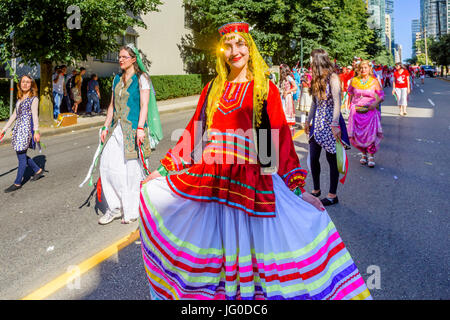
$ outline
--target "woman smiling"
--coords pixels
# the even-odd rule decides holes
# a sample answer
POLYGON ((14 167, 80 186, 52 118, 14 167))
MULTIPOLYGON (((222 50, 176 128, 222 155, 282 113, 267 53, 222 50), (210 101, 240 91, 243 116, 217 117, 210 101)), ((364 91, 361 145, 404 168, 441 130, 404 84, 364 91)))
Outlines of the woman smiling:
POLYGON ((204 88, 194 115, 176 146, 169 151, 161 162, 162 166, 145 180, 141 190, 141 217, 140 229, 143 258, 152 299, 311 299, 370 298, 370 294, 319 199, 303 191, 306 173, 301 167, 283 111, 279 90, 268 78, 268 67, 260 55, 250 34, 248 23, 239 22, 225 25, 218 29, 221 37, 216 54, 217 77, 204 88))
POLYGON ((348 132, 351 144, 363 153, 360 162, 363 165, 367 164, 372 169, 375 165, 374 156, 383 137, 380 113, 377 108, 384 99, 384 92, 381 88, 378 80, 374 77, 370 61, 362 61, 358 67, 358 76, 353 78, 349 87, 348 91, 351 107, 348 122, 348 132))

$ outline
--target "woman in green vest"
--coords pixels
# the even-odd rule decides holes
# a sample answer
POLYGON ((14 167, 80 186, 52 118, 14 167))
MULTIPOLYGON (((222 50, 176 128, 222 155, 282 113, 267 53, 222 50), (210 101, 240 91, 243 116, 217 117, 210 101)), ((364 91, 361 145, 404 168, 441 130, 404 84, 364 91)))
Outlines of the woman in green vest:
POLYGON ((148 172, 144 171, 147 165, 146 160, 149 156, 151 151, 162 137, 161 129, 154 91, 150 78, 147 74, 137 49, 132 45, 121 47, 119 53, 119 61, 121 73, 115 76, 112 87, 112 96, 101 135, 101 140, 104 146, 101 158, 100 167, 101 189, 107 203, 106 213, 99 220, 99 224, 107 224, 116 219, 122 218, 122 223, 128 223, 137 219, 139 214, 139 205, 140 183, 148 172))

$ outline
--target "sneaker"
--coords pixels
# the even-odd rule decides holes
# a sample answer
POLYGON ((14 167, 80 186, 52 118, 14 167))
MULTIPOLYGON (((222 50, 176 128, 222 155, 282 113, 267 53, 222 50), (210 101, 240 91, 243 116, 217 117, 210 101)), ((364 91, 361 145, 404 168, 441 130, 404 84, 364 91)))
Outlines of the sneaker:
POLYGON ((11 185, 11 186, 4 190, 5 193, 9 193, 17 190, 21 188, 22 186, 20 185, 18 186, 14 184, 11 185))
POLYGON ((118 211, 112 212, 112 211, 108 209, 104 215, 98 221, 98 222, 100 225, 104 225, 108 224, 114 220, 117 219, 121 218, 122 215, 121 212, 116 212, 118 211))

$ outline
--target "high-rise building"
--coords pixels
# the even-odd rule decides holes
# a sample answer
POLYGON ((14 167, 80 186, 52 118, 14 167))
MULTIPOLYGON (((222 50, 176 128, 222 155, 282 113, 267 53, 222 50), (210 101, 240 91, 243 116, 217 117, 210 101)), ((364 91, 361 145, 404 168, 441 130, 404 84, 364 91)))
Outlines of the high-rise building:
POLYGON ((450 0, 421 0, 420 5, 421 21, 420 21, 422 32, 426 29, 427 37, 432 38, 437 38, 445 34, 450 33, 450 0))
POLYGON ((389 15, 390 15, 391 31, 391 37, 390 35, 391 43, 391 50, 392 52, 395 46, 395 32, 394 28, 395 24, 394 13, 394 0, 385 0, 385 13, 389 15))
POLYGON ((402 62, 402 45, 398 44, 396 44, 396 46, 394 50, 395 54, 394 55, 395 63, 400 62, 402 62))
POLYGON ((417 40, 417 34, 419 34, 419 40, 420 38, 420 34, 421 30, 420 25, 420 20, 418 19, 413 19, 411 25, 412 44, 412 55, 413 57, 416 56, 417 52, 415 46, 415 44, 417 40))
POLYGON ((385 38, 387 50, 388 49, 391 53, 392 49, 392 42, 391 38, 392 32, 391 33, 392 27, 392 20, 391 15, 387 14, 385 14, 385 38))
POLYGON ((370 16, 368 20, 368 24, 370 28, 380 30, 380 39, 382 44, 386 46, 385 25, 385 0, 367 0, 366 3, 368 12, 370 16))

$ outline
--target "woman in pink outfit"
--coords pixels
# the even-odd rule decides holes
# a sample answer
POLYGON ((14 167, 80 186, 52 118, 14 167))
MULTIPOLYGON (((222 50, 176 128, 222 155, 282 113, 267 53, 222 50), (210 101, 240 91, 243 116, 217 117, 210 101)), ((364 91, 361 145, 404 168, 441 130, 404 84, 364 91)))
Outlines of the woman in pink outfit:
POLYGON ((381 88, 378 80, 374 77, 371 65, 369 61, 362 61, 357 67, 358 75, 351 80, 348 91, 350 102, 350 112, 348 122, 348 133, 351 144, 362 152, 362 157, 359 162, 364 165, 366 164, 372 168, 375 166, 374 155, 378 150, 379 144, 383 137, 380 112, 378 111, 379 105, 384 99, 384 92, 381 88))

